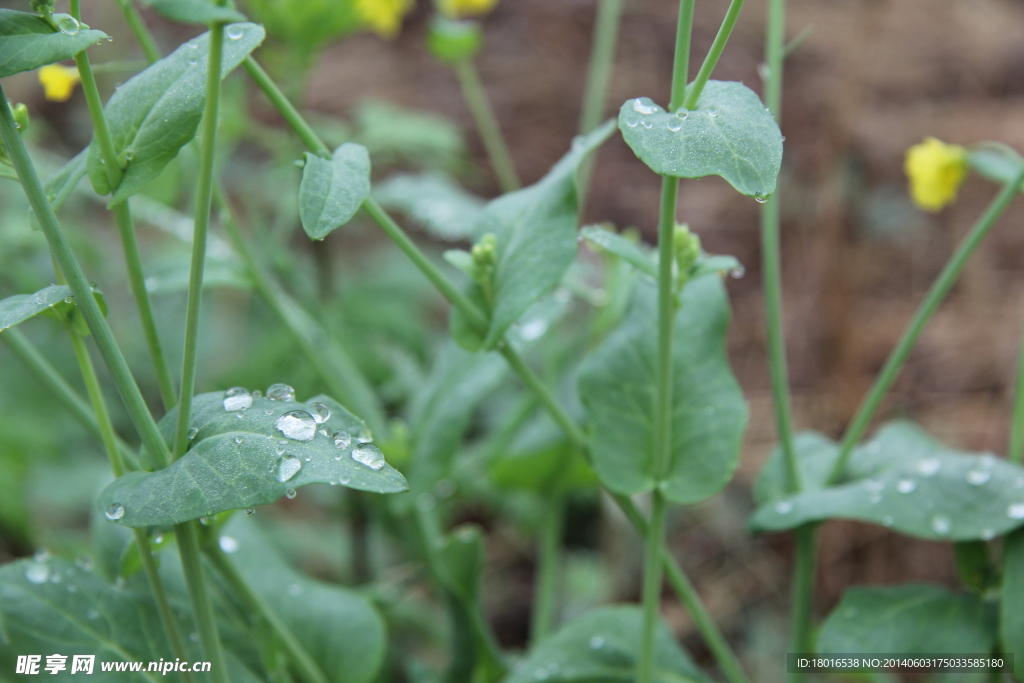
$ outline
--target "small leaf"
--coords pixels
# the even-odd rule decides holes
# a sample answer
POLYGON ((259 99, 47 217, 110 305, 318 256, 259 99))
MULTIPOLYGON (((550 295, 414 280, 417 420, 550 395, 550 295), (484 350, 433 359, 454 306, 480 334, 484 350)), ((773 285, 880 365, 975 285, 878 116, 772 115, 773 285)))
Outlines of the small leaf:
POLYGON ((765 198, 774 192, 783 154, 782 137, 778 126, 755 92, 738 82, 712 81, 707 82, 694 110, 669 113, 647 98, 629 100, 622 106, 619 117, 619 126, 625 140, 640 159, 658 174, 689 178, 720 175, 744 195, 765 198))
MULTIPOLYGON (((105 112, 115 150, 124 164, 124 174, 109 203, 116 204, 137 193, 158 176, 184 145, 195 137, 205 104, 205 86, 209 54, 209 32, 181 45, 175 51, 125 82, 114 94, 105 106, 105 112)), ((221 71, 222 79, 242 62, 264 39, 263 27, 255 24, 242 23, 226 26, 221 71)), ((97 193, 104 195, 111 192, 98 145, 94 139, 89 149, 88 168, 89 179, 97 193)))
POLYGON ((968 593, 953 593, 943 587, 921 584, 910 584, 883 588, 854 588, 847 590, 839 604, 825 621, 818 638, 818 654, 857 653, 864 656, 888 653, 920 654, 991 653, 996 641, 995 609, 976 595, 968 593))
POLYGON ((109 37, 103 31, 81 28, 73 32, 63 32, 56 29, 47 21, 37 14, 0 8, 0 79, 21 72, 34 70, 42 66, 69 59, 90 46, 109 37))
MULTIPOLYGON (((0 332, 41 313, 46 313, 52 310, 67 314, 75 310, 75 305, 73 301, 68 301, 72 296, 70 288, 65 285, 51 285, 33 294, 26 294, 16 295, 0 300, 0 332)), ((92 291, 105 314, 106 305, 101 293, 94 287, 92 291)))
POLYGON ((683 289, 675 322, 673 352, 673 411, 671 461, 665 481, 659 482, 651 470, 653 426, 657 379, 657 294, 653 285, 638 281, 629 313, 623 323, 585 360, 580 372, 579 391, 590 422, 590 447, 597 474, 607 488, 624 495, 635 495, 660 486, 668 499, 681 504, 697 503, 718 492, 730 479, 736 467, 747 416, 746 402, 729 366, 724 344, 729 317, 729 307, 723 284, 717 276, 705 276, 689 282, 683 289))
POLYGON ((621 235, 599 226, 586 226, 580 230, 580 236, 603 251, 616 256, 631 264, 641 272, 655 279, 658 277, 656 257, 645 253, 644 249, 638 244, 621 235))
MULTIPOLYGON (((493 234, 496 238, 497 262, 495 268, 490 322, 483 341, 483 348, 492 349, 512 324, 535 302, 555 289, 576 256, 577 200, 575 173, 578 166, 591 152, 605 142, 613 130, 610 122, 588 135, 575 140, 570 151, 535 185, 499 197, 487 205, 475 229, 477 235, 493 234)), ((473 329, 465 321, 455 322, 462 317, 456 310, 453 314, 453 325, 473 329)), ((474 283, 469 290, 480 290, 479 285, 474 283)), ((471 299, 481 300, 480 295, 471 294, 471 299)))
MULTIPOLYGON (((355 458, 371 445, 360 443, 360 435, 369 435, 365 423, 328 397, 318 396, 309 401, 327 404, 332 414, 326 422, 314 426, 303 418, 302 429, 291 432, 307 441, 286 437, 277 424, 289 411, 311 411, 309 404, 255 397, 247 410, 225 411, 223 391, 197 395, 194 399, 191 426, 197 430, 186 454, 168 467, 154 472, 133 472, 114 481, 101 493, 97 507, 116 523, 131 527, 175 524, 224 511, 272 503, 290 490, 313 483, 330 483, 378 493, 395 493, 409 489, 402 474, 385 463, 377 470, 355 458), (337 447, 334 432, 343 431, 349 435, 337 447)), ((160 422, 161 433, 169 440, 174 431, 178 412, 173 408, 160 422)))
MULTIPOLYGON (((573 620, 533 648, 526 659, 514 670, 504 683, 535 683, 542 680, 551 683, 576 683, 587 681, 606 683, 633 683, 641 644, 643 616, 640 608, 630 605, 600 607, 573 620)), ((653 680, 659 683, 705 682, 709 680, 695 665, 663 623, 659 621, 655 632, 653 680)))
POLYGON ((598 484, 596 476, 577 448, 565 438, 564 434, 547 415, 541 415, 526 427, 501 456, 489 465, 490 477, 497 487, 528 490, 544 495, 575 490, 593 490, 598 484))
POLYGON ((143 0, 144 4, 148 5, 161 15, 176 22, 192 24, 209 24, 215 22, 246 22, 246 17, 233 8, 220 6, 209 0, 143 0))
POLYGON ((931 540, 970 541, 992 539, 1024 524, 1024 468, 990 454, 978 455, 961 453, 943 446, 913 423, 895 421, 883 427, 873 440, 853 450, 841 483, 824 489, 825 481, 838 456, 838 448, 818 436, 801 436, 797 442, 797 454, 806 490, 796 495, 787 495, 780 453, 773 454, 757 487, 760 506, 750 522, 752 530, 775 531, 794 528, 808 522, 834 518, 850 519, 880 524, 909 535, 931 540))
POLYGON ((370 159, 365 147, 353 143, 346 143, 337 148, 329 160, 308 152, 304 155, 303 175, 299 191, 299 209, 303 228, 312 240, 322 240, 335 229, 349 222, 369 195, 370 189, 370 159))
POLYGON ((996 142, 986 142, 972 146, 968 152, 968 162, 973 169, 987 178, 996 182, 1005 184, 1013 181, 1024 166, 1024 159, 1012 148, 1004 144, 996 142))
POLYGON ((421 175, 403 174, 394 176, 373 188, 373 196, 383 207, 401 212, 424 228, 432 235, 441 239, 451 241, 467 240, 473 237, 473 231, 485 204, 484 200, 470 193, 446 176, 438 173, 426 173, 421 175))

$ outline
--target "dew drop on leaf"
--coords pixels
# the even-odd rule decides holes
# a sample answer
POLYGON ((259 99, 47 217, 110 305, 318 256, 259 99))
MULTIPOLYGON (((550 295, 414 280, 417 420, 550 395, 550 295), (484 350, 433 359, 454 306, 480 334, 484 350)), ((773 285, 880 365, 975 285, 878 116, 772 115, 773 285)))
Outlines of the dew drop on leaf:
POLYGON ((385 464, 385 459, 383 454, 379 448, 375 445, 367 442, 358 444, 352 451, 352 459, 375 470, 381 469, 385 464))
POLYGON ((775 505, 775 511, 780 514, 787 514, 792 511, 793 507, 792 503, 788 501, 781 501, 775 505))
POLYGON ((301 441, 309 441, 314 438, 317 424, 314 419, 308 412, 300 410, 294 410, 286 413, 278 418, 275 423, 275 428, 290 439, 301 441))
POLYGON ((302 469, 302 462, 294 455, 289 454, 282 457, 277 464, 276 473, 276 479, 282 483, 290 480, 302 469))
POLYGON ((190 442, 192 440, 197 436, 198 432, 198 428, 193 427, 189 429, 187 433, 187 437, 190 442))
POLYGON ((941 461, 936 458, 926 458, 918 461, 917 467, 918 471, 922 476, 931 477, 938 473, 938 472, 941 467, 941 461))
POLYGON ((931 520, 931 527, 935 533, 945 536, 951 531, 951 520, 946 516, 942 514, 935 514, 931 520))
POLYGON ((26 579, 33 584, 41 584, 46 582, 50 576, 50 569, 47 564, 37 563, 33 563, 28 566, 25 573, 26 579))
POLYGON ((113 503, 106 508, 105 515, 108 520, 120 520, 125 514, 125 510, 124 506, 118 503, 113 503))
POLYGON ((248 409, 253 404, 253 398, 249 391, 243 387, 234 387, 225 391, 223 401, 224 410, 230 412, 248 409))
POLYGON ((254 507, 250 507, 245 509, 245 514, 250 517, 255 515, 256 511, 254 507))
POLYGON ((1007 516, 1012 519, 1024 519, 1024 503, 1018 503, 1010 505, 1007 509, 1007 516))
POLYGON ((990 480, 992 475, 991 471, 986 469, 976 469, 968 472, 966 478, 969 483, 976 486, 984 484, 990 480))
POLYGON ((330 418, 331 412, 329 407, 322 403, 315 402, 307 405, 308 411, 312 416, 317 425, 323 424, 330 418))
POLYGON ((280 383, 276 383, 267 388, 266 397, 272 400, 285 401, 294 400, 295 392, 294 388, 286 384, 280 383))
POLYGON ((910 479, 903 479, 898 482, 896 486, 897 491, 901 493, 907 494, 912 492, 916 489, 917 485, 917 481, 910 479))
POLYGON ((244 35, 244 31, 242 27, 236 24, 232 24, 226 28, 225 34, 229 39, 234 40, 238 40, 244 35))
POLYGON ((289 489, 286 493, 286 497, 289 499, 294 499, 297 495, 297 491, 294 489, 289 489))

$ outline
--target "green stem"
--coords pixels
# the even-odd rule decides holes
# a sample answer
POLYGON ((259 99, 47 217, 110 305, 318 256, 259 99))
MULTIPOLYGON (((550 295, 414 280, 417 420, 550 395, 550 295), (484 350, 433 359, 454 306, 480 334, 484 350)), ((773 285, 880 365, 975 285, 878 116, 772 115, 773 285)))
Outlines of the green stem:
POLYGON ((1013 407, 1011 417, 1011 423, 1008 452, 1008 457, 1012 462, 1021 463, 1024 456, 1024 333, 1022 333, 1019 355, 1013 407))
POLYGON ((581 112, 579 128, 581 134, 587 134, 596 128, 603 119, 615 57, 623 0, 600 0, 593 36, 593 44, 589 62, 587 80, 581 112))
POLYGON ((666 517, 666 501, 660 490, 655 488, 651 496, 652 506, 648 533, 645 537, 646 545, 645 565, 642 589, 643 609, 643 621, 641 647, 638 659, 636 679, 638 683, 650 683, 654 677, 654 646, 660 603, 666 517))
POLYGON ((243 61, 243 65, 247 72, 256 84, 264 93, 286 121, 309 149, 315 153, 325 157, 331 157, 331 151, 322 141, 292 104, 285 94, 279 89, 277 85, 250 55, 243 61))
MULTIPOLYGON (((795 532, 797 545, 793 576, 791 626, 791 651, 798 653, 811 653, 815 651, 812 623, 812 612, 816 565, 817 525, 810 524, 799 527, 795 532)), ((802 681, 806 677, 801 673, 794 673, 790 675, 790 681, 802 681)))
POLYGON ((278 637, 288 656, 299 672, 302 679, 309 683, 329 683, 330 680, 320 668, 316 661, 303 646, 301 642, 268 603, 255 592, 230 559, 216 544, 206 544, 203 550, 221 575, 245 604, 249 611, 256 614, 266 622, 278 637))
POLYGON ((168 462, 168 450, 152 417, 110 328, 92 293, 92 289, 66 239, 50 204, 16 126, 6 95, 0 85, 0 137, 5 145, 31 207, 38 218, 52 254, 65 276, 79 308, 94 338, 97 348, 109 370, 129 415, 145 446, 149 455, 160 468, 168 462))
POLYGON ((173 455, 175 459, 181 457, 187 449, 191 414, 191 401, 194 394, 198 349, 198 340, 207 240, 211 209, 219 109, 224 29, 223 24, 215 23, 210 26, 210 39, 205 109, 203 116, 203 128, 193 236, 191 262, 187 303, 178 417, 175 434, 173 455))
POLYGON ((488 99, 478 73, 471 59, 455 63, 453 67, 465 101, 471 113, 502 191, 506 193, 518 189, 521 185, 509 150, 501 132, 500 126, 488 99))
POLYGON ((732 0, 714 41, 691 87, 687 90, 684 107, 689 110, 695 107, 700 96, 729 39, 745 0, 732 0))
MULTIPOLYGON (((103 439, 101 428, 88 404, 21 332, 12 328, 0 333, 0 337, 42 385, 48 388, 78 422, 99 439, 103 439)), ((138 470, 139 466, 127 444, 115 435, 115 441, 122 462, 127 464, 129 469, 138 470)))
POLYGON ((832 485, 839 480, 853 450, 863 435, 885 396, 901 370, 921 333, 958 278, 965 265, 1016 196, 1024 180, 1024 167, 1021 172, 1001 189, 949 260, 916 311, 914 317, 900 339, 855 415, 845 433, 837 460, 828 480, 832 485))
POLYGON ((211 663, 210 679, 215 683, 229 683, 229 677, 217 628, 212 604, 207 591, 203 570, 197 522, 193 520, 175 526, 175 532, 185 580, 202 651, 205 660, 211 663))
POLYGON ((673 77, 671 89, 669 111, 675 111, 682 106, 685 99, 689 69, 689 57, 691 49, 691 40, 695 0, 681 0, 678 14, 676 40, 674 52, 673 77))
MULTIPOLYGON (((132 529, 142 565, 150 586, 165 633, 168 638, 172 651, 176 657, 187 661, 188 655, 183 642, 163 585, 148 536, 145 529, 132 529)), ((190 683, 194 680, 190 672, 182 672, 181 683, 190 683)))
POLYGON ((117 0, 128 25, 140 46, 147 60, 152 64, 161 58, 161 53, 151 33, 134 6, 131 0, 117 0))
POLYGON ((534 596, 531 635, 531 642, 535 644, 547 637, 552 631, 556 623, 558 602, 559 567, 561 540, 564 527, 565 499, 562 494, 554 493, 544 502, 545 510, 542 520, 534 596))

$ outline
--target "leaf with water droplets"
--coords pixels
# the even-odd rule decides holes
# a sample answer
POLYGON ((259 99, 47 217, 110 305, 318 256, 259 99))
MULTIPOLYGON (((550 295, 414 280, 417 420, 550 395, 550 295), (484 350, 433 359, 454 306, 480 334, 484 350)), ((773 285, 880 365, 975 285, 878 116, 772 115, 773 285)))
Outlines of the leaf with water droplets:
MULTIPOLYGON (((641 646, 643 616, 640 608, 632 605, 613 605, 597 608, 569 622, 558 631, 537 644, 509 676, 504 683, 536 683, 540 681, 563 683, 586 681, 600 681, 604 683, 632 683, 635 679, 637 661, 641 646)), ((711 680, 699 670, 660 619, 655 631, 653 681, 660 683, 706 682, 711 680)))
POLYGON ((699 178, 710 175, 720 175, 744 195, 764 198, 774 193, 783 153, 782 136, 777 124, 756 93, 739 82, 712 81, 707 83, 693 111, 667 112, 647 98, 629 100, 622 106, 619 117, 619 126, 624 138, 636 155, 656 173, 687 178, 699 178))
POLYGON ((345 143, 337 148, 330 159, 325 159, 315 154, 305 152, 302 179, 299 190, 299 213, 304 230, 312 240, 322 240, 333 231, 349 222, 370 194, 370 160, 366 147, 353 143, 345 143))
MULTIPOLYGON (((115 149, 123 163, 123 176, 110 201, 111 206, 137 193, 158 176, 178 154, 181 148, 195 137, 205 104, 205 87, 209 56, 209 32, 182 45, 171 54, 150 66, 121 85, 106 104, 104 110, 115 149)), ((250 23, 230 24, 224 31, 240 31, 238 39, 225 40, 221 68, 222 78, 240 64, 262 41, 265 35, 262 26, 250 23)), ((98 144, 94 139, 90 147, 88 161, 89 179, 97 193, 104 195, 111 193, 98 144)))
POLYGON ((101 31, 85 28, 63 31, 57 29, 37 14, 0 8, 0 79, 20 72, 31 71, 43 66, 70 59, 90 46, 110 37, 101 31))
MULTIPOLYGON (((578 225, 577 206, 576 170, 586 157, 608 139, 614 129, 610 122, 572 144, 572 148, 542 179, 532 186, 504 195, 488 203, 475 229, 477 235, 494 234, 496 241, 496 262, 494 266, 489 324, 480 344, 473 344, 471 338, 461 334, 456 337, 468 350, 492 349, 510 326, 518 320, 529 307, 556 288, 577 254, 576 234, 578 225)), ((473 329, 456 309, 452 315, 452 329, 473 329)), ((480 284, 473 281, 470 286, 471 300, 485 301, 480 284)))
MULTIPOLYGON (((321 395, 310 400, 326 405, 331 417, 320 425, 328 435, 322 434, 303 402, 254 397, 250 408, 237 412, 224 411, 224 391, 198 395, 193 399, 192 428, 198 430, 185 455, 165 469, 154 472, 133 472, 114 481, 99 495, 99 510, 106 510, 115 503, 125 510, 115 523, 131 527, 175 524, 228 510, 241 509, 271 503, 292 490, 311 483, 330 483, 378 493, 395 493, 409 489, 403 475, 386 463, 375 469, 354 458, 359 443, 354 440, 344 449, 337 448, 330 434, 341 429, 353 434, 367 433, 366 425, 334 400, 321 395), (308 425, 297 423, 308 417, 308 425), (279 427, 284 418, 286 431, 279 427)), ((177 412, 174 408, 160 422, 161 432, 168 441, 173 437, 177 412)))
POLYGON ((580 370, 579 392, 590 422, 589 442, 596 472, 607 489, 626 495, 634 495, 660 487, 668 499, 681 504, 697 503, 718 492, 730 479, 736 467, 748 412, 739 386, 730 369, 724 345, 730 310, 723 284, 718 276, 704 276, 689 282, 682 291, 674 325, 673 364, 673 412, 671 458, 664 478, 660 482, 651 468, 654 411, 657 380, 657 294, 652 284, 639 281, 626 319, 584 363, 580 370))
POLYGON ((213 22, 246 22, 246 17, 235 9, 228 7, 222 7, 209 0, 143 0, 144 4, 148 5, 161 15, 176 22, 191 24, 209 24, 213 22))
POLYGON ((990 454, 966 454, 941 445, 914 423, 895 422, 885 425, 871 441, 854 449, 838 485, 824 486, 838 456, 838 446, 821 435, 805 434, 797 437, 797 458, 806 490, 791 496, 786 486, 787 478, 781 453, 777 449, 763 469, 755 490, 759 506, 750 523, 754 531, 776 531, 794 528, 808 522, 832 518, 852 519, 884 525, 900 532, 925 539, 959 541, 988 540, 1024 524, 1024 468, 990 454))
MULTIPOLYGON (((0 332, 42 313, 54 316, 55 312, 65 316, 76 310, 73 297, 70 288, 65 285, 51 285, 31 294, 14 295, 0 300, 0 332)), ((93 287, 94 296, 105 315, 106 305, 103 295, 97 288, 93 287)))
MULTIPOLYGON (((817 640, 818 654, 858 653, 863 656, 897 652, 909 655, 971 653, 990 653, 996 642, 996 617, 994 607, 972 593, 954 593, 943 587, 920 584, 910 584, 880 588, 854 588, 847 590, 839 604, 825 621, 817 640)), ((979 679, 965 673, 957 673, 955 681, 987 680, 988 674, 979 674, 979 679)))

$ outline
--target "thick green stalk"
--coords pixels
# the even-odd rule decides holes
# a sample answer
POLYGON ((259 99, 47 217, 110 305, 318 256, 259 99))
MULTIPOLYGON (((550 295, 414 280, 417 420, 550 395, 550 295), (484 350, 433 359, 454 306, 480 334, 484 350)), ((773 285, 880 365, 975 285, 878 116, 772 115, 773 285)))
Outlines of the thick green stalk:
POLYGON ((202 653, 206 661, 211 662, 210 680, 216 683, 228 683, 230 679, 223 654, 213 608, 206 586, 198 533, 198 523, 194 520, 175 525, 175 532, 185 580, 202 653))
POLYGON ((1012 462, 1021 463, 1024 456, 1024 333, 1023 331, 1018 359, 1018 364, 1013 407, 1011 415, 1011 425, 1008 450, 1008 457, 1012 462))
POLYGON ((670 98, 669 111, 675 111, 682 106, 686 96, 689 67, 689 59, 691 48, 691 40, 695 0, 681 0, 678 14, 676 40, 674 51, 673 76, 670 98))
POLYGON ((596 128, 603 120, 615 57, 623 0, 600 0, 593 36, 593 40, 580 118, 579 130, 581 134, 587 134, 596 128))
POLYGON ((686 109, 693 109, 696 105, 702 92, 728 41, 745 0, 732 0, 714 41, 693 83, 687 91, 684 105, 686 109))
POLYGON ((219 111, 224 28, 222 24, 214 23, 210 28, 210 42, 203 127, 192 246, 192 252, 187 303, 178 417, 174 442, 173 455, 175 459, 181 457, 187 449, 191 414, 191 401, 194 394, 198 349, 198 336, 202 298, 207 239, 210 218, 216 149, 216 139, 219 111))
MULTIPOLYGON (((791 608, 791 651, 798 653, 813 653, 815 649, 812 619, 813 596, 815 580, 818 525, 810 524, 795 529, 795 535, 797 544, 794 565, 791 608)), ((806 676, 802 673, 790 673, 790 681, 802 681, 806 676)))
POLYGON ((538 569, 535 573, 536 583, 534 594, 531 634, 531 643, 538 643, 551 633, 556 623, 558 605, 559 565, 562 533, 564 527, 565 499, 562 494, 554 493, 544 501, 545 508, 540 535, 538 569))
POLYGON ((650 683, 654 677, 654 644, 659 613, 662 583, 662 570, 664 562, 664 541, 666 522, 666 500, 658 488, 651 493, 651 511, 648 533, 645 537, 646 546, 645 567, 642 587, 643 621, 641 647, 638 658, 636 678, 638 683, 650 683))
POLYGON ((471 59, 467 59, 453 65, 464 99, 470 111, 489 158, 502 192, 510 192, 520 188, 521 184, 510 153, 501 131, 498 121, 488 99, 478 73, 471 59))
POLYGON ((236 594, 242 599, 249 611, 257 615, 267 623, 278 637, 288 656, 299 672, 302 679, 309 683, 329 683, 330 680, 298 639, 269 604, 258 595, 240 573, 227 555, 218 546, 207 544, 204 548, 205 553, 236 594))
POLYGON ((901 370, 920 335, 958 278, 965 265, 1016 196, 1024 180, 1024 167, 1021 172, 1001 189, 961 243, 931 287, 882 369, 844 434, 838 458, 829 478, 829 483, 834 484, 839 480, 853 450, 863 435, 885 396, 901 370))
POLYGON ((168 460, 168 450, 150 413, 109 326, 92 293, 91 287, 68 243, 49 203, 42 185, 18 131, 5 93, 0 85, 0 134, 30 204, 37 217, 52 254, 65 276, 79 308, 93 336, 97 347, 109 370, 129 415, 138 431, 150 457, 158 467, 165 466, 168 460))
MULTIPOLYGON (((132 292, 135 299, 146 342, 152 359, 165 409, 173 407, 176 401, 173 382, 159 339, 150 299, 144 283, 144 276, 128 199, 117 204, 114 208, 132 292)), ((108 182, 112 192, 119 185, 122 175, 121 162, 117 155, 105 116, 101 99, 87 52, 83 51, 74 57, 81 79, 83 91, 103 160, 108 182)))

